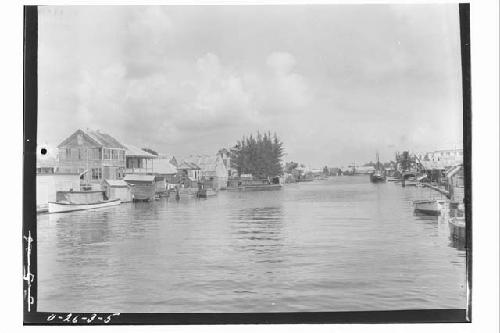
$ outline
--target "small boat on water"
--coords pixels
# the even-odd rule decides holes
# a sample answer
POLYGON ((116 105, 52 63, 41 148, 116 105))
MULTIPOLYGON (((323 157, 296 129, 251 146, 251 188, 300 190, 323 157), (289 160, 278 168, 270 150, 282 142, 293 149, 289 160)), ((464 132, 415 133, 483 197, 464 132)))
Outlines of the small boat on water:
POLYGON ((446 201, 442 200, 416 200, 413 202, 414 206, 414 212, 418 214, 421 214, 431 216, 437 216, 441 215, 441 210, 445 208, 446 201))
POLYGON ((56 202, 48 202, 48 213, 55 213, 69 212, 73 211, 95 209, 118 205, 121 203, 121 199, 105 200, 103 191, 58 191, 56 194, 56 202))
POLYGON ((206 198, 210 197, 215 196, 217 195, 217 191, 203 183, 199 183, 198 188, 198 190, 196 194, 196 197, 201 198, 206 198))
POLYGON ((381 183, 386 181, 385 171, 381 168, 379 160, 379 155, 377 152, 377 165, 375 171, 372 173, 370 173, 370 181, 373 183, 381 183))
POLYGON ((227 190, 230 191, 270 191, 279 190, 282 188, 282 184, 279 183, 279 179, 280 178, 276 177, 271 180, 267 179, 241 179, 229 183, 227 190))
POLYGON ((206 188, 198 190, 197 197, 200 198, 206 198, 214 196, 218 195, 217 194, 217 193, 214 189, 210 188, 206 188))
POLYGON ((370 181, 373 183, 378 183, 385 182, 386 180, 385 176, 380 170, 376 170, 375 172, 370 174, 370 181))

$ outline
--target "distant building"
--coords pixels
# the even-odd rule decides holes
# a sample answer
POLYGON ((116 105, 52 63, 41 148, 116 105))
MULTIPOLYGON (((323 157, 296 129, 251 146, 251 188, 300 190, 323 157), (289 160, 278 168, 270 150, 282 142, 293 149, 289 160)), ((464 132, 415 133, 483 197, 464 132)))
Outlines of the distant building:
POLYGON ((170 187, 169 184, 173 184, 178 182, 177 175, 178 170, 176 166, 171 163, 171 159, 162 158, 158 158, 153 160, 153 164, 152 168, 154 171, 149 174, 155 175, 156 187, 157 193, 161 193, 166 191, 170 187))
POLYGON ((158 156, 159 159, 163 159, 168 161, 169 163, 175 167, 179 166, 178 165, 178 162, 174 155, 162 154, 161 152, 158 156))
POLYGON ((215 155, 198 155, 190 156, 183 161, 197 165, 200 168, 199 173, 199 179, 205 181, 211 182, 214 189, 227 189, 228 171, 225 165, 223 157, 219 153, 215 155))
POLYGON ((103 179, 121 179, 124 174, 126 164, 125 155, 126 148, 113 137, 105 133, 99 131, 79 129, 58 145, 58 160, 59 172, 66 173, 77 173, 81 175, 82 182, 90 184, 100 184, 103 179))
POLYGON ((463 149, 452 149, 448 150, 439 150, 431 152, 417 153, 416 156, 422 166, 426 169, 430 170, 434 169, 445 170, 446 168, 462 164, 463 162, 463 149))
POLYGON ((232 167, 231 164, 231 159, 229 150, 226 149, 226 148, 222 148, 216 155, 220 156, 227 171, 229 179, 230 178, 239 176, 238 175, 238 173, 237 169, 232 167))
POLYGON ((371 166, 356 166, 355 169, 354 173, 357 174, 369 174, 375 172, 375 167, 370 165, 371 166))
POLYGON ((177 167, 177 173, 178 183, 186 187, 197 187, 201 177, 201 170, 199 166, 193 163, 183 160, 177 167))

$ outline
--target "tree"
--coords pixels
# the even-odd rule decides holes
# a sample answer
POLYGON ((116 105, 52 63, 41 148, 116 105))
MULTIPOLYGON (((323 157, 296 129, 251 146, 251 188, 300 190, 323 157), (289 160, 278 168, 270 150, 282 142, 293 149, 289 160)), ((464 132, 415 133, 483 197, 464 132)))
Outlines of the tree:
POLYGON ((153 149, 147 148, 142 148, 142 150, 151 154, 154 155, 158 156, 159 155, 158 152, 154 151, 153 149))
POLYGON ((259 131, 256 136, 252 135, 243 138, 237 142, 230 152, 231 158, 231 166, 236 169, 239 175, 244 174, 251 174, 257 178, 261 178, 274 177, 282 174, 283 171, 281 163, 283 155, 283 144, 278 138, 276 134, 272 135, 268 132, 262 135, 259 131))
POLYGON ((299 166, 299 164, 295 162, 287 162, 285 165, 285 172, 290 173, 294 170, 299 166))
POLYGON ((323 170, 323 174, 325 175, 329 175, 329 170, 328 166, 324 166, 323 170))

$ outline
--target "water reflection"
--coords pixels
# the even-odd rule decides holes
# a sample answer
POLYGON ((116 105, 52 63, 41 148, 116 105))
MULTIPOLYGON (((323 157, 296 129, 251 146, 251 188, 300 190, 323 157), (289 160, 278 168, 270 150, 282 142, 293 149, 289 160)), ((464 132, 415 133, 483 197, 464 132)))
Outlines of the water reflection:
POLYGON ((276 255, 283 246, 283 237, 282 233, 283 223, 283 206, 263 207, 243 208, 238 211, 231 224, 232 233, 235 237, 235 241, 232 245, 235 250, 247 252, 256 255, 264 256, 262 259, 256 260, 261 262, 278 263, 283 261, 276 255))

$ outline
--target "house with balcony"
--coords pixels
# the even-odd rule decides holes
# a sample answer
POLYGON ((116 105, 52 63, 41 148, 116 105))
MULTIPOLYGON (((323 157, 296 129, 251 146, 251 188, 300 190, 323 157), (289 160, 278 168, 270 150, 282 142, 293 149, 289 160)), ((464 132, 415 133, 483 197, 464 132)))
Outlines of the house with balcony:
POLYGON ((127 144, 123 144, 126 148, 125 154, 126 162, 126 167, 125 174, 148 174, 152 173, 154 169, 153 161, 159 157, 154 155, 139 148, 133 145, 127 144))
POLYGON ((110 135, 99 130, 79 129, 72 134, 58 145, 58 170, 62 173, 79 173, 82 184, 95 185, 100 185, 104 179, 114 180, 123 178, 126 164, 125 154, 126 148, 120 142, 110 135))

